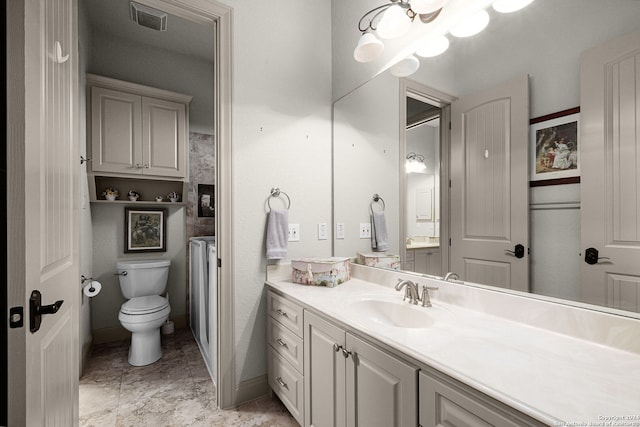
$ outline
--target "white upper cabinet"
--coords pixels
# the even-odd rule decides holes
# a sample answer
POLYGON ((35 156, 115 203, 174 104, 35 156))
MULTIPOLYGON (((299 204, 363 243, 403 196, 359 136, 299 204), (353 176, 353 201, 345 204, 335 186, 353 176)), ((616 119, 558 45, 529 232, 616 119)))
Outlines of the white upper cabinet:
POLYGON ((90 102, 89 124, 91 169, 93 173, 107 174, 181 178, 187 177, 188 165, 188 110, 191 97, 163 90, 98 76, 88 75, 90 102))

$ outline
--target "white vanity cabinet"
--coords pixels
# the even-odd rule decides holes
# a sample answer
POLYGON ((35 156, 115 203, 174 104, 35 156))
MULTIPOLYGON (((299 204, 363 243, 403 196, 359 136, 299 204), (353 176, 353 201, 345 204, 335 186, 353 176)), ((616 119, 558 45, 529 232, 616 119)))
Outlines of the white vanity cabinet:
POLYGON ((541 426, 545 425, 489 397, 434 370, 426 369, 419 373, 419 414, 421 427, 514 427, 541 426))
POLYGON ((90 100, 88 113, 90 142, 88 146, 89 163, 92 174, 116 174, 120 176, 141 176, 179 178, 188 177, 188 116, 191 97, 167 91, 95 75, 87 75, 88 88, 90 100))
POLYGON ((412 271, 419 273, 428 274, 438 276, 442 276, 441 257, 440 247, 431 248, 408 249, 407 254, 412 253, 411 257, 413 260, 413 267, 412 271))
POLYGON ((417 423, 417 368, 410 365, 383 351, 309 311, 304 311, 304 330, 305 426, 322 427, 360 426, 365 427, 415 427, 417 423))
POLYGON ((267 337, 268 347, 267 351, 268 381, 271 388, 278 396, 299 424, 303 424, 304 418, 303 343, 303 309, 298 305, 272 292, 267 292, 267 337))

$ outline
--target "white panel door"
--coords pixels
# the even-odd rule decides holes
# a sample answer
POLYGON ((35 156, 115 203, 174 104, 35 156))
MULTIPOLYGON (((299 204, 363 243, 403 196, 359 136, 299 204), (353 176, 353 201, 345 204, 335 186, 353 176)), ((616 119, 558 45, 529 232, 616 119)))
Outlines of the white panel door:
POLYGON ((529 290, 528 263, 528 133, 529 111, 528 76, 522 76, 497 87, 461 98, 452 104, 451 165, 451 233, 450 268, 466 281, 525 291, 529 290), (523 245, 522 256, 514 254, 517 245, 523 245))
POLYGON ((586 302, 631 311, 640 312, 640 221, 640 102, 640 31, 609 42, 584 52, 581 58, 580 70, 581 106, 580 135, 581 169, 581 228, 583 261, 581 271, 582 298, 586 302), (598 255, 593 255, 593 264, 587 262, 587 248, 598 250, 598 255))
POLYGON ((17 111, 12 112, 11 129, 9 211, 9 249, 11 253, 9 279, 9 306, 24 306, 24 327, 9 329, 9 425, 46 426, 70 426, 78 424, 78 306, 80 294, 80 277, 78 269, 78 183, 79 153, 77 143, 77 6, 75 0, 39 0, 25 2, 13 2, 8 12, 8 22, 12 22, 9 48, 22 48, 25 53, 23 64, 16 55, 16 63, 12 64, 10 78, 23 82, 22 89, 12 92, 10 98, 17 111), (30 303, 35 291, 40 291, 42 305, 52 305, 42 310, 52 312, 42 315, 39 329, 29 320, 30 303), (24 124, 24 134, 20 134, 20 118, 24 124))

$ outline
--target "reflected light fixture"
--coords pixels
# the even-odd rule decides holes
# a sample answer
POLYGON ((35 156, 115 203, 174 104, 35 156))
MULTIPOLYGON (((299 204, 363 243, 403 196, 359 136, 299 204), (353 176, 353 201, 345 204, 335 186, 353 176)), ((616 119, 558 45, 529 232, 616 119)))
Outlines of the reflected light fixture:
POLYGON ((411 152, 406 155, 406 159, 405 166, 406 173, 426 173, 426 166, 424 162, 424 156, 413 152, 411 152))
MULTIPOLYGON (((429 24, 437 19, 450 0, 388 0, 389 2, 368 11, 360 19, 358 23, 358 29, 361 35, 353 54, 356 61, 363 63, 371 62, 380 57, 385 47, 381 39, 387 40, 401 37, 407 34, 416 19, 423 24, 429 24)), ((442 31, 441 35, 421 33, 425 39, 424 43, 419 43, 415 55, 426 58, 433 57, 444 53, 449 47, 448 33, 456 37, 470 37, 482 31, 489 24, 490 18, 489 13, 483 9, 470 14, 469 7, 465 5, 465 0, 453 0, 454 6, 447 10, 447 22, 453 24, 453 27, 440 27, 437 31, 442 31)), ((391 73, 396 76, 403 77, 413 74, 419 68, 420 60, 411 54, 390 67, 391 73)), ((495 0, 491 3, 496 12, 507 13, 522 9, 535 0, 495 0)))

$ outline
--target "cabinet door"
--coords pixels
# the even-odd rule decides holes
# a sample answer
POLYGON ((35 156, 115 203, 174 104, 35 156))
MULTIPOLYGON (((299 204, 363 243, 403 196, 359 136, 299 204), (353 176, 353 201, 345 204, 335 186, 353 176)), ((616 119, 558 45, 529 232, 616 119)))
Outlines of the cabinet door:
POLYGON ((136 173, 142 173, 142 167, 143 163, 141 147, 142 140, 141 97, 123 92, 97 87, 91 87, 91 167, 93 172, 136 173))
POLYGON ((144 174, 178 177, 185 177, 187 136, 186 127, 186 108, 185 104, 151 98, 143 97, 142 102, 143 130, 142 134, 143 142, 142 146, 144 174))
POLYGON ((420 425, 424 427, 514 427, 537 426, 545 425, 517 411, 480 393, 464 387, 444 378, 440 380, 428 374, 421 372, 419 376, 420 418, 420 425))
POLYGON ((365 427, 415 427, 417 423, 417 369, 365 342, 347 333, 346 338, 347 348, 350 353, 346 361, 347 415, 347 425, 365 427))
POLYGON ((345 332, 339 328, 305 310, 304 317, 304 367, 305 389, 305 405, 304 414, 306 427, 345 427, 345 360, 341 350, 345 344, 345 332))

